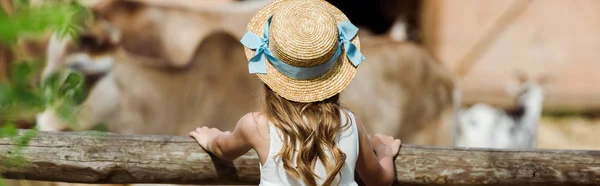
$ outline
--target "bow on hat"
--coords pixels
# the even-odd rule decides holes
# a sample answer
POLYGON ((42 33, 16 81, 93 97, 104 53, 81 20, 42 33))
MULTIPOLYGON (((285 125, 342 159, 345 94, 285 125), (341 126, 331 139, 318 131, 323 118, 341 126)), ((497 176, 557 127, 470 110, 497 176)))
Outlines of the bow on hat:
POLYGON ((346 56, 356 68, 365 58, 355 45, 350 40, 355 37, 358 31, 358 28, 348 21, 344 21, 338 25, 338 46, 336 52, 328 62, 312 67, 296 67, 282 62, 275 58, 269 49, 269 42, 268 38, 269 28, 272 16, 268 18, 263 31, 263 38, 249 31, 245 34, 241 40, 242 44, 250 49, 255 50, 254 56, 250 58, 248 65, 251 74, 259 73, 260 74, 267 74, 266 65, 267 59, 281 73, 289 77, 297 79, 309 79, 317 77, 327 72, 336 62, 341 52, 342 46, 346 52, 346 56))

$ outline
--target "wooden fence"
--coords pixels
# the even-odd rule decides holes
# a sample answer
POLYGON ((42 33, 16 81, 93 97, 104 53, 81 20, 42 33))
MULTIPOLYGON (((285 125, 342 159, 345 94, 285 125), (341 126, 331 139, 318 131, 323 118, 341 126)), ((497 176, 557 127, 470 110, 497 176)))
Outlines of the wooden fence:
MULTIPOLYGON (((29 146, 21 151, 28 162, 19 166, 2 166, 0 170, 4 178, 81 183, 158 183, 181 184, 257 184, 259 180, 259 162, 255 153, 251 152, 231 162, 220 160, 202 150, 190 137, 184 136, 136 135, 101 134, 89 132, 39 132, 30 142, 29 146)), ((544 150, 510 150, 430 147, 409 145, 404 145, 395 161, 397 184, 418 185, 600 185, 600 151, 544 150)), ((0 138, 0 161, 5 162, 15 155, 14 139, 0 138)))

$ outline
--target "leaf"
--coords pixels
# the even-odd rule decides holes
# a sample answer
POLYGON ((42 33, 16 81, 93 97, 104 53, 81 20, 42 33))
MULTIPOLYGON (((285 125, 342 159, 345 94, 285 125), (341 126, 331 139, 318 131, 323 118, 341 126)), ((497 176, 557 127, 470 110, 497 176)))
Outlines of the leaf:
POLYGON ((37 135, 37 130, 27 130, 23 135, 18 138, 17 143, 18 146, 21 147, 27 146, 32 138, 36 136, 34 135, 37 135))
POLYGON ((109 129, 107 124, 102 122, 100 123, 99 123, 95 125, 90 130, 102 132, 109 132, 109 129))
POLYGON ((81 87, 82 86, 83 86, 84 81, 84 77, 82 74, 75 72, 70 72, 67 76, 63 85, 64 88, 67 89, 76 89, 81 87))
POLYGON ((17 129, 13 123, 7 123, 1 128, 0 129, 0 137, 4 138, 7 137, 13 137, 17 135, 18 134, 18 130, 17 129))
MULTIPOLYGON (((83 79, 77 75, 70 75, 63 84, 61 76, 57 75, 51 78, 46 82, 42 82, 41 87, 36 82, 35 75, 39 73, 42 63, 33 63, 27 61, 13 63, 11 70, 9 82, 0 84, 0 115, 2 120, 15 120, 25 115, 37 113, 41 109, 58 104, 57 110, 65 117, 72 116, 76 109, 78 101, 82 99, 84 90, 83 79)), ((56 30, 61 36, 76 35, 83 30, 80 26, 90 15, 86 8, 74 0, 66 1, 50 1, 38 6, 30 6, 30 0, 12 0, 14 5, 14 12, 9 16, 5 11, 0 11, 0 43, 12 47, 16 46, 19 40, 30 37, 42 37, 49 31, 56 30)), ((27 160, 21 154, 21 148, 29 144, 30 140, 37 134, 37 130, 30 130, 17 137, 18 133, 17 127, 12 123, 6 123, 0 130, 0 137, 11 137, 17 144, 8 159, 1 163, 4 167, 13 168, 26 164, 27 160)), ((4 185, 0 175, 0 186, 4 185)))
POLYGON ((12 83, 14 86, 21 87, 27 86, 31 77, 33 74, 34 70, 32 65, 28 62, 19 62, 12 65, 11 78, 12 83))
POLYGON ((55 90, 58 90, 58 88, 60 81, 60 76, 61 76, 60 72, 56 71, 58 72, 54 72, 50 73, 47 77, 45 77, 41 83, 42 88, 46 88, 50 87, 55 90))
POLYGON ((24 6, 29 6, 30 4, 30 0, 19 0, 20 4, 24 6))
POLYGON ((23 166, 28 162, 26 158, 25 158, 20 150, 20 148, 16 148, 11 155, 9 155, 7 159, 6 158, 2 164, 3 164, 4 168, 8 169, 9 168, 13 169, 22 167, 23 166))
POLYGON ((66 79, 64 83, 61 87, 59 93, 62 97, 64 99, 68 100, 73 101, 74 104, 78 104, 82 102, 85 98, 85 94, 84 77, 81 73, 72 72, 68 74, 66 79))
POLYGON ((13 3, 16 10, 23 9, 21 8, 26 7, 30 5, 30 1, 28 0, 13 0, 13 3))
POLYGON ((28 109, 39 110, 44 108, 45 104, 43 96, 40 92, 35 90, 19 87, 18 87, 14 89, 14 98, 16 102, 17 100, 17 106, 21 109, 28 109))
POLYGON ((7 84, 2 83, 1 85, 0 83, 0 113, 2 113, 5 108, 6 107, 7 107, 11 104, 13 99, 11 87, 7 84))
POLYGON ((58 105, 56 108, 56 112, 60 119, 67 121, 71 128, 75 128, 74 123, 75 123, 74 116, 77 111, 77 104, 69 100, 63 100, 62 104, 58 105))
POLYGON ((60 75, 62 75, 58 72, 54 72, 46 77, 42 82, 42 89, 44 96, 44 100, 47 104, 51 106, 55 104, 55 100, 58 96, 58 92, 60 87, 60 75))
MULTIPOLYGON (((14 15, 9 16, 4 13, 0 13, 0 42, 12 46, 14 46, 17 40, 23 37, 34 36, 40 36, 49 30, 58 30, 61 35, 72 34, 78 31, 73 25, 81 24, 85 20, 89 18, 86 9, 75 1, 67 3, 46 3, 36 6, 20 6, 20 2, 14 15)), ((23 4, 29 2, 23 1, 23 4)))

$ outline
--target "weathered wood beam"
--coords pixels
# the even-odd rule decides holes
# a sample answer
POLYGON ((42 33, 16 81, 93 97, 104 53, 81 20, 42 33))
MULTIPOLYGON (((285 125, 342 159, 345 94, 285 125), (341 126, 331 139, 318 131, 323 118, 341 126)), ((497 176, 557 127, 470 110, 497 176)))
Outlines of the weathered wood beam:
MULTIPOLYGON (((259 161, 255 153, 251 152, 231 162, 219 160, 206 153, 188 136, 129 135, 107 134, 99 135, 89 132, 40 132, 30 141, 30 146, 22 150, 23 155, 29 162, 19 167, 2 166, 0 170, 5 178, 83 183, 159 183, 182 184, 257 184, 259 180, 259 161)), ((500 185, 591 185, 600 183, 600 151, 546 150, 505 150, 431 147, 403 145, 399 156, 395 159, 398 184, 419 185, 480 185, 485 184, 500 185)), ((5 166, 7 160, 15 153, 13 140, 4 137, 0 142, 0 159, 5 166)))

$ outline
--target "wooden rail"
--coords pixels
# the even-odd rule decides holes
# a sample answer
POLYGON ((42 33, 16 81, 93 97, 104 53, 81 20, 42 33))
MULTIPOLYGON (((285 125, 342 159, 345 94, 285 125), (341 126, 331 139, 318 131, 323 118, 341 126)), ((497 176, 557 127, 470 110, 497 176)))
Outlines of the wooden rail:
MULTIPOLYGON (((259 180, 259 164, 257 156, 251 152, 231 162, 220 160, 205 152, 188 136, 129 135, 107 134, 99 135, 89 132, 40 132, 31 141, 29 146, 22 150, 22 154, 29 162, 20 166, 1 166, 0 170, 5 178, 82 183, 158 183, 181 184, 257 184, 259 180)), ((600 151, 544 150, 505 150, 431 147, 403 145, 399 156, 395 159, 398 184, 413 185, 600 185, 600 151)), ((0 161, 6 162, 14 153, 14 140, 3 137, 0 141, 0 161)))

